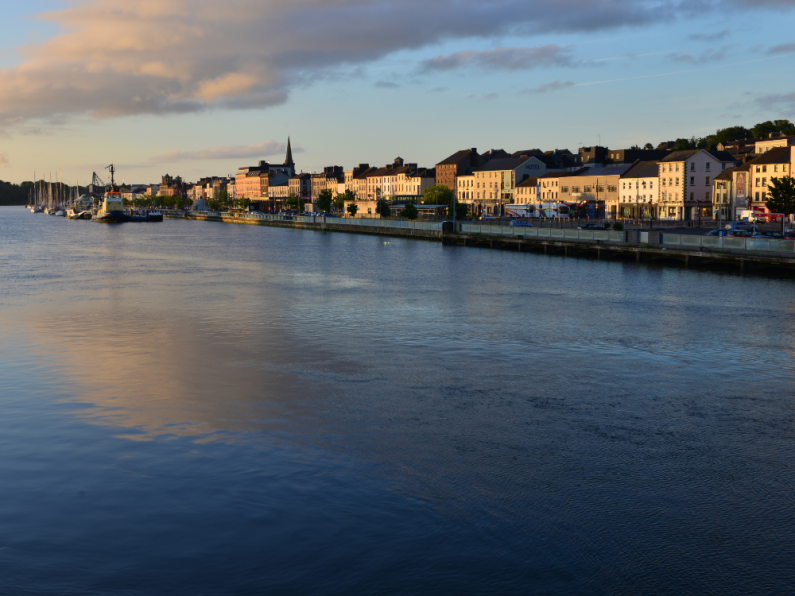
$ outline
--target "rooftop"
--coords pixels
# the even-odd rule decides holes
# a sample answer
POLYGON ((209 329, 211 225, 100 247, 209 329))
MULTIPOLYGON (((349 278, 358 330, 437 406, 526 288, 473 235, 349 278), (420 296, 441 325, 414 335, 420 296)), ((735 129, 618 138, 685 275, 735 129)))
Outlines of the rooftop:
POLYGON ((622 178, 639 178, 658 177, 659 173, 659 163, 658 159, 653 161, 639 161, 634 163, 622 176, 622 178))
POLYGON ((790 163, 791 147, 776 147, 760 155, 760 156, 749 161, 747 165, 760 165, 773 164, 790 163))

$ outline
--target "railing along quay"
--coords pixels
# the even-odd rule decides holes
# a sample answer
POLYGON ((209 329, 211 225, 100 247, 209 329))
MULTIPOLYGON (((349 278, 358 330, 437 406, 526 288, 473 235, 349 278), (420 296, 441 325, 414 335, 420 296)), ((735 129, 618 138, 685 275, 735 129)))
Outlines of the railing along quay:
POLYGON ((780 266, 795 269, 795 240, 711 236, 673 233, 661 229, 597 230, 583 230, 565 227, 510 226, 490 223, 408 221, 404 220, 281 215, 267 214, 234 214, 214 212, 176 212, 163 212, 168 216, 231 223, 275 226, 394 236, 401 236, 441 241, 445 244, 484 247, 523 251, 540 250, 568 255, 592 253, 599 258, 631 258, 639 262, 646 260, 679 260, 688 265, 710 262, 723 262, 738 266, 743 271, 748 266, 780 266))

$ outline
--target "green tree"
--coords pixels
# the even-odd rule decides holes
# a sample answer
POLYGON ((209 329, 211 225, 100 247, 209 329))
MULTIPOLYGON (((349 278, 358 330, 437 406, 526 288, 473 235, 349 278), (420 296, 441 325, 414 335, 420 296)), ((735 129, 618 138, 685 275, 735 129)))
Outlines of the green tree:
POLYGON ((642 148, 636 144, 630 147, 631 150, 639 150, 642 148))
POLYGON ((653 143, 646 143, 643 148, 645 150, 653 150, 654 148, 655 147, 651 144, 653 143))
POLYGON ((778 132, 788 136, 795 135, 795 124, 792 124, 789 120, 781 119, 782 120, 768 121, 756 124, 750 131, 753 138, 767 138, 771 132, 778 132))
POLYGON ((419 214, 415 206, 411 203, 407 203, 400 212, 400 216, 407 219, 412 220, 416 220, 419 214))
POLYGON ((248 210, 251 204, 251 199, 247 198, 243 198, 243 199, 238 200, 238 206, 244 210, 248 210))
POLYGON ((342 211, 345 207, 345 201, 356 201, 356 196, 351 191, 347 190, 346 191, 338 194, 334 199, 334 211, 342 211))
POLYGON ((305 199, 292 195, 287 198, 284 202, 285 207, 299 211, 299 213, 302 213, 304 209, 305 199))
POLYGON ((379 200, 376 204, 376 213, 380 215, 383 219, 391 216, 391 208, 389 202, 385 200, 379 200))
POLYGON ((790 215, 795 213, 795 179, 789 175, 781 178, 773 178, 768 186, 768 197, 766 202, 766 206, 770 212, 790 215))
POLYGON ((343 203, 351 202, 356 201, 356 195, 350 189, 346 189, 345 191, 337 196, 337 199, 341 199, 343 203))
POLYGON ((317 205, 318 211, 325 212, 329 212, 331 209, 333 200, 333 196, 331 190, 327 189, 323 189, 319 194, 317 201, 317 205))
POLYGON ((347 207, 347 211, 350 215, 351 217, 355 217, 358 211, 358 205, 354 202, 350 202, 347 207))
POLYGON ((456 213, 456 220, 462 220, 467 218, 469 214, 469 205, 462 203, 457 203, 455 207, 456 213))
POLYGON ((711 145, 717 146, 719 144, 723 144, 738 140, 749 138, 751 134, 749 130, 742 126, 735 126, 717 130, 715 134, 710 136, 711 145))
POLYGON ((423 193, 423 204, 430 205, 450 205, 454 198, 453 191, 446 186, 442 185, 433 185, 425 189, 423 193))

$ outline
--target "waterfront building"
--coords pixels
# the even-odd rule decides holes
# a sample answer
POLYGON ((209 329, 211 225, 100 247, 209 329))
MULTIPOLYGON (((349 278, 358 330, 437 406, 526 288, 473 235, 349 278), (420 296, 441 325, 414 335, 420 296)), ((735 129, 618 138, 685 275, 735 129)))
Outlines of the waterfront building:
POLYGON ((635 161, 619 178, 619 197, 618 212, 620 218, 636 218, 647 217, 657 213, 659 174, 659 165, 657 161, 635 161))
POLYGON ((295 175, 295 165, 292 154, 291 145, 291 140, 288 138, 285 160, 283 164, 272 164, 266 160, 260 160, 257 166, 247 166, 239 168, 235 176, 235 182, 236 194, 238 198, 249 198, 253 204, 267 201, 269 197, 268 189, 271 183, 278 185, 295 175))
POLYGON ((534 204, 540 202, 540 177, 529 177, 516 185, 515 194, 515 203, 520 204, 534 204))
POLYGON ((344 190, 349 191, 355 195, 360 191, 360 185, 363 179, 365 188, 366 186, 366 179, 361 176, 371 169, 369 164, 359 164, 359 165, 350 170, 346 170, 344 173, 344 190))
POLYGON ((344 169, 340 166, 327 166, 322 172, 310 174, 311 184, 311 191, 310 195, 313 203, 319 198, 320 194, 323 190, 331 190, 332 196, 336 196, 338 189, 338 183, 341 182, 344 184, 344 169))
POLYGON ((546 173, 548 166, 553 164, 541 156, 530 156, 523 154, 506 158, 492 158, 483 165, 473 170, 475 186, 474 191, 476 204, 481 212, 491 215, 500 215, 504 213, 504 205, 517 202, 513 192, 516 184, 532 177, 537 177, 546 173))
POLYGON ((795 145, 795 136, 786 136, 777 132, 771 132, 768 138, 756 140, 754 144, 756 154, 763 154, 775 148, 789 147, 795 145))
POLYGON ((292 176, 288 182, 289 189, 288 192, 288 196, 294 196, 309 200, 311 199, 311 175, 307 173, 303 173, 292 176))
POLYGON ((458 202, 473 205, 474 195, 474 174, 456 176, 456 198, 458 202))
POLYGON ((631 165, 638 161, 646 163, 653 161, 657 161, 664 158, 672 152, 668 150, 652 149, 607 149, 607 156, 605 162, 605 166, 626 165, 631 165))
POLYGON ((736 159, 726 152, 695 149, 696 150, 675 151, 658 162, 659 171, 658 198, 659 211, 658 218, 663 219, 691 220, 695 217, 712 217, 712 183, 715 177, 726 169, 737 165, 736 159))
POLYGON ((391 174, 393 170, 403 167, 403 159, 397 156, 392 164, 388 164, 384 167, 380 168, 373 168, 366 174, 366 199, 377 200, 389 196, 385 189, 387 182, 387 177, 391 174))
POLYGON ((763 213, 769 212, 766 203, 768 196, 768 187, 774 179, 792 175, 791 164, 792 147, 786 146, 780 146, 768 149, 762 155, 745 164, 750 167, 748 182, 749 193, 747 209, 763 213))
POLYGON ((448 189, 456 191, 458 189, 457 178, 460 176, 466 176, 472 174, 473 169, 483 164, 483 162, 475 147, 459 151, 438 163, 435 168, 436 176, 435 184, 447 187, 448 189))

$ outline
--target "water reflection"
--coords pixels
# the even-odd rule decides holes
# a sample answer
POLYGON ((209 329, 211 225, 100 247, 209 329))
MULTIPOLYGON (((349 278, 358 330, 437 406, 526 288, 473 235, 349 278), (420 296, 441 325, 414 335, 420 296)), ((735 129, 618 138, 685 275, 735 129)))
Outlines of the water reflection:
MULTIPOLYGON (((68 417, 91 425, 47 421, 44 392, 10 383, 20 411, 3 402, 5 421, 21 415, 17 453, 45 454, 42 477, 73 486, 60 466, 89 486, 89 495, 119 486, 102 504, 116 536, 130 536, 128 545, 116 543, 130 572, 106 571, 107 586, 134 585, 136 594, 173 587, 145 569, 148 549, 174 564, 184 588, 225 587, 197 571, 216 560, 242 591, 264 586, 306 592, 409 591, 425 585, 457 592, 592 593, 782 591, 795 579, 787 553, 794 521, 788 489, 793 479, 793 344, 791 282, 604 262, 465 249, 379 238, 170 221, 159 227, 71 227, 60 222, 0 219, 0 253, 18 255, 2 262, 4 310, 0 315, 0 352, 18 354, 57 391, 51 395, 61 403, 91 406, 69 411, 68 417), (48 429, 34 445, 24 439, 38 427, 48 429), (53 245, 71 257, 52 265, 53 245), (65 465, 59 453, 81 453, 65 465)), ((34 506, 21 499, 0 512, 4 519, 33 519, 45 509, 69 539, 86 538, 70 507, 43 501, 34 506)), ((15 545, 13 566, 0 554, 0 569, 34 569, 37 556, 57 570, 74 561, 15 545)), ((10 532, 53 543, 35 523, 10 532)), ((9 476, 12 487, 24 486, 21 463, 9 476)), ((110 540, 98 530, 90 535, 100 545, 110 540)), ((88 554, 113 567, 95 547, 88 554)), ((96 520, 84 512, 79 519, 92 528, 96 520)))

